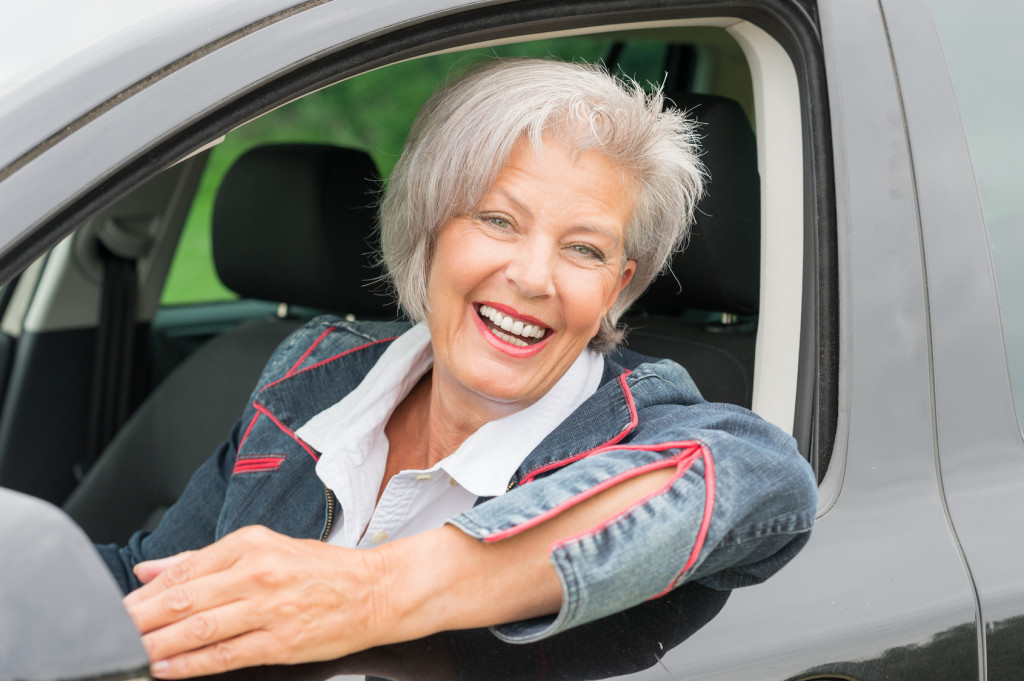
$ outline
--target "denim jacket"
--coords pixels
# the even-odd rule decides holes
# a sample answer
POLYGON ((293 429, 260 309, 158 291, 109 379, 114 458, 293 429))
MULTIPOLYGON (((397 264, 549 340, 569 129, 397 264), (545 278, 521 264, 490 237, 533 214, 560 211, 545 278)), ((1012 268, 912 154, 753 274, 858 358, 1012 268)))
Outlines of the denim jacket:
MULTIPOLYGON (((553 545, 550 556, 564 588, 561 609, 556 615, 495 627, 495 634, 509 642, 534 641, 662 595, 692 579, 721 590, 760 582, 785 565, 807 541, 818 501, 813 473, 789 436, 742 407, 704 402, 684 368, 667 360, 655 361, 624 350, 607 358, 600 388, 531 452, 509 482, 507 494, 484 500, 447 522, 484 543, 501 541, 555 516, 614 484, 656 469, 671 468, 674 473, 665 485, 621 514, 553 545)), ((404 323, 347 322, 326 316, 312 321, 286 339, 270 359, 243 414, 224 443, 195 473, 180 500, 171 507, 153 533, 137 532, 125 547, 101 546, 100 551, 125 592, 139 585, 130 569, 138 562, 202 547, 245 525, 259 524, 295 538, 326 538, 337 510, 334 495, 322 484, 313 468, 320 454, 294 434, 304 423, 354 389, 394 338, 409 327, 404 323)))

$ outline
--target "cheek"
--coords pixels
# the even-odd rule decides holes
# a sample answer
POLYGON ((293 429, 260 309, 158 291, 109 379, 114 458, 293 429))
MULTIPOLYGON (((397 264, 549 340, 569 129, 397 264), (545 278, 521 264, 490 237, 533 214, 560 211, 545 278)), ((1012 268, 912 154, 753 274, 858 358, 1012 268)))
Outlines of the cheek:
POLYGON ((450 228, 439 235, 428 283, 428 297, 432 311, 441 314, 450 313, 457 314, 463 303, 472 293, 496 268, 496 250, 493 241, 485 239, 471 230, 461 230, 450 228))
POLYGON ((568 325, 587 337, 588 342, 599 331, 601 322, 609 307, 608 300, 614 301, 614 278, 593 273, 582 276, 577 272, 576 276, 565 279, 574 283, 562 291, 568 325))

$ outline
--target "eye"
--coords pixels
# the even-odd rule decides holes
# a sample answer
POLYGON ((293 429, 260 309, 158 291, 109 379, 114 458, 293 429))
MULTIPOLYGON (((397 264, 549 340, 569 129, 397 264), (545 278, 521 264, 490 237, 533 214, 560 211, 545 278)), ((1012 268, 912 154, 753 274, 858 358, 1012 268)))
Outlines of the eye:
POLYGON ((514 224, 510 218, 506 216, 498 214, 484 214, 477 216, 477 219, 499 230, 510 230, 514 228, 514 224))
POLYGON ((590 244, 580 243, 569 245, 570 250, 574 253, 587 258, 602 262, 606 261, 604 254, 598 249, 590 244))

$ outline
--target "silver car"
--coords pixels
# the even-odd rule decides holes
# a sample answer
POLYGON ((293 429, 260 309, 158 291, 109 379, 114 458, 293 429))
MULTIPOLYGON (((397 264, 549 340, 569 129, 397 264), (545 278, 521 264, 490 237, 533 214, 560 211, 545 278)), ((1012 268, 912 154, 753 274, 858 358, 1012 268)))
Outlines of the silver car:
POLYGON ((819 476, 821 505, 813 537, 800 555, 768 583, 727 593, 687 584, 669 596, 532 646, 506 646, 485 631, 454 632, 321 664, 240 672, 258 678, 835 680, 1024 678, 1024 445, 1014 403, 1024 412, 1024 188, 1018 166, 1024 151, 1024 6, 1015 0, 453 0, 219 0, 78 7, 61 1, 0 9, 4 50, 15 53, 0 71, 0 391, 0 658, 0 681, 147 678, 145 651, 91 542, 123 541, 134 528, 152 527, 241 412, 263 361, 288 332, 320 310, 369 319, 397 314, 372 288, 373 191, 390 169, 418 103, 451 72, 486 56, 546 55, 595 61, 645 82, 663 83, 674 100, 702 122, 711 183, 689 250, 629 314, 631 348, 683 362, 709 399, 745 404, 793 434, 819 476))

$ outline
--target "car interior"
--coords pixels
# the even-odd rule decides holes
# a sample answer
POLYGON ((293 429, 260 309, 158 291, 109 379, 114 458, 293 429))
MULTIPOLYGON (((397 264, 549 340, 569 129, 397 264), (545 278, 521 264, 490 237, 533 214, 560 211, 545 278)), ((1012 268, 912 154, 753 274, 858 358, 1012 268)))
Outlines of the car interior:
MULTIPOLYGON (((311 141, 279 129, 247 145, 216 185, 207 241, 219 281, 236 296, 233 300, 172 305, 160 302, 171 265, 186 240, 182 234, 219 147, 202 150, 153 177, 95 215, 86 225, 4 287, 0 305, 0 484, 58 503, 98 542, 124 542, 135 529, 153 527, 184 488, 191 474, 225 437, 242 410, 270 353, 291 331, 316 314, 331 313, 350 319, 393 319, 400 315, 383 282, 373 254, 375 202, 396 150, 361 147, 345 139, 311 141)), ((765 183, 766 115, 776 110, 764 94, 773 53, 750 28, 746 34, 697 21, 679 27, 618 31, 590 36, 589 53, 568 58, 601 59, 612 70, 664 85, 668 98, 699 121, 709 184, 686 248, 625 316, 628 349, 677 361, 688 369, 706 399, 756 408, 783 403, 781 422, 792 428, 795 361, 799 334, 772 330, 800 324, 800 253, 766 273, 763 234, 774 234, 766 210, 786 224, 796 219, 795 236, 777 238, 774 248, 802 241, 802 216, 783 209, 802 204, 802 186, 765 183), (792 376, 773 380, 768 367, 778 366, 792 376)), ((519 42, 444 56, 457 65, 483 55, 550 54, 550 42, 519 42)))

